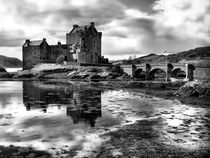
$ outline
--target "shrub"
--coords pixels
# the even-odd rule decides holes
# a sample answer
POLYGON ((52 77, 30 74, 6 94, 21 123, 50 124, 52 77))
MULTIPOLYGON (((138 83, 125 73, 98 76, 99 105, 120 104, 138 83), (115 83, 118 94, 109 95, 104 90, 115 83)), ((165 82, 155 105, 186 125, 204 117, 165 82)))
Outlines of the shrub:
POLYGON ((122 68, 119 66, 117 65, 113 67, 112 72, 119 73, 119 74, 123 74, 124 72, 122 68))
POLYGON ((59 55, 61 56, 57 57, 56 62, 58 64, 63 64, 65 58, 64 55, 59 55))

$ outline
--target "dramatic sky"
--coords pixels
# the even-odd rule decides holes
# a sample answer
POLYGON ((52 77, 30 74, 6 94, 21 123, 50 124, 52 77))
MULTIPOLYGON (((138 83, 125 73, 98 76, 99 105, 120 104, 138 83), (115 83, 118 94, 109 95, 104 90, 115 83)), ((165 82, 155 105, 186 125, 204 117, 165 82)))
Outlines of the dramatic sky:
POLYGON ((46 37, 49 44, 56 44, 58 40, 65 44, 65 34, 71 31, 73 23, 81 25, 89 24, 90 21, 94 21, 97 29, 103 33, 102 44, 102 52, 104 56, 114 59, 128 58, 129 55, 141 56, 150 53, 162 54, 165 50, 169 53, 175 53, 180 51, 202 46, 210 45, 210 0, 0 0, 0 54, 15 57, 22 59, 22 45, 26 39, 36 40, 46 37))

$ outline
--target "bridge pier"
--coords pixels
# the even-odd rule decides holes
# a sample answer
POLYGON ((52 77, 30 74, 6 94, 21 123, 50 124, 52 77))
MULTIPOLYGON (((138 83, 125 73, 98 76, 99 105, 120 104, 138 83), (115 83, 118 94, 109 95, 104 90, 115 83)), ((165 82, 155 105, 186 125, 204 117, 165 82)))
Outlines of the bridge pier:
POLYGON ((135 77, 135 73, 137 69, 137 67, 135 65, 132 65, 132 77, 135 77))
POLYGON ((195 67, 191 64, 186 64, 186 79, 184 80, 189 81, 193 81, 194 78, 193 73, 195 69, 195 67))
POLYGON ((151 69, 151 65, 150 64, 146 64, 146 69, 145 71, 146 75, 145 73, 145 78, 146 82, 148 80, 150 80, 150 78, 149 74, 151 69))
POLYGON ((170 82, 171 80, 171 74, 173 69, 173 65, 171 63, 167 63, 166 74, 166 82, 170 82))

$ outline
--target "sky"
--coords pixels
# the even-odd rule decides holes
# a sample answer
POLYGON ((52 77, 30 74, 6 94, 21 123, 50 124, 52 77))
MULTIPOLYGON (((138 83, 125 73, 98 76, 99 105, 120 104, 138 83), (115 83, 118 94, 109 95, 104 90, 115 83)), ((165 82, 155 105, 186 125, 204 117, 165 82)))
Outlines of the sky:
POLYGON ((166 50, 167 54, 180 52, 198 47, 206 46, 210 45, 210 0, 0 0, 0 55, 4 55, 18 58, 22 60, 22 46, 26 39, 34 40, 38 40, 43 38, 47 39, 48 44, 57 44, 58 40, 65 44, 66 34, 72 30, 72 25, 76 24, 81 25, 86 25, 93 21, 98 31, 102 32, 102 55, 112 60, 121 59, 126 59, 130 56, 136 55, 138 57, 152 53, 163 54, 166 50))

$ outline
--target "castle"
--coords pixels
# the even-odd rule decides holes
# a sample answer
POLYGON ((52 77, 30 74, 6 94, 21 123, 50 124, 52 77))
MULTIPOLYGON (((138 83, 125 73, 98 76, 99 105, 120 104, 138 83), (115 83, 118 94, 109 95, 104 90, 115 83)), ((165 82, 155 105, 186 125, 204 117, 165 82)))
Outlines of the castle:
POLYGON ((62 55, 63 55, 65 59, 64 60, 68 62, 76 62, 82 64, 98 64, 102 63, 104 64, 108 63, 108 59, 106 59, 102 56, 101 55, 101 44, 102 32, 98 32, 95 27, 93 22, 91 22, 90 25, 81 26, 75 25, 73 25, 73 29, 68 33, 66 35, 66 44, 61 44, 61 42, 58 42, 57 45, 49 45, 44 37, 43 40, 31 41, 28 38, 25 42, 22 47, 23 66, 23 70, 33 68, 34 65, 41 63, 55 63, 57 58, 62 55))

